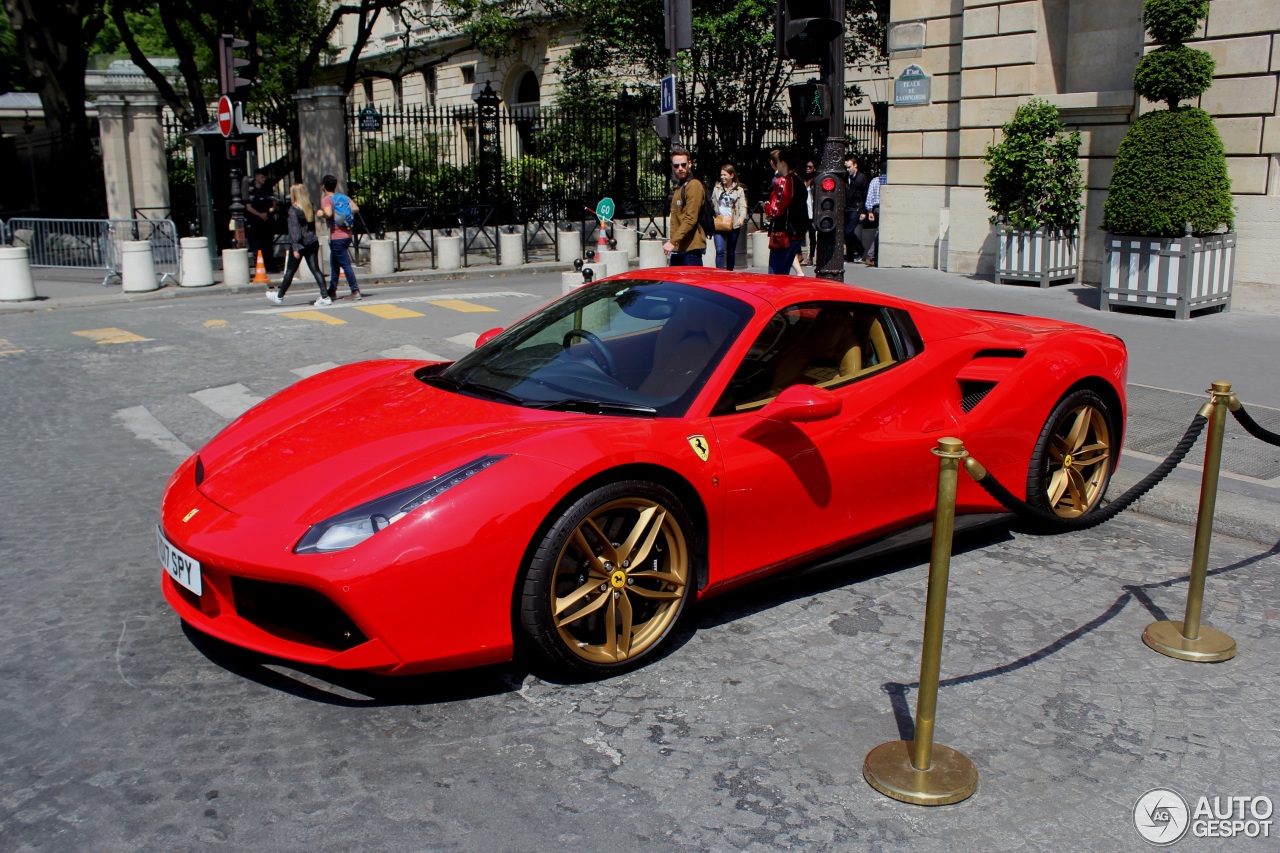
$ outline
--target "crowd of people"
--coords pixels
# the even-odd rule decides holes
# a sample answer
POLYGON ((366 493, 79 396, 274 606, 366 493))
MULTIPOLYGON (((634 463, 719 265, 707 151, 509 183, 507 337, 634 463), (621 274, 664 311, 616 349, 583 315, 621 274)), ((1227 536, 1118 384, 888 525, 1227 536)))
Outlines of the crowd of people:
MULTIPOLYGON (((688 150, 676 145, 671 151, 671 163, 675 186, 670 203, 668 240, 662 245, 672 266, 691 265, 702 266, 708 244, 714 243, 716 268, 734 270, 737 245, 747 218, 746 190, 738 181, 735 166, 728 163, 720 168, 720 180, 708 191, 694 175, 688 150), (714 226, 712 235, 701 212, 708 197, 714 226)), ((802 267, 815 265, 817 233, 814 223, 814 183, 818 171, 815 159, 802 159, 792 152, 780 149, 771 152, 769 163, 774 172, 767 199, 759 203, 767 222, 769 254, 768 271, 773 274, 804 274, 802 267)), ((859 158, 851 152, 845 156, 843 251, 844 262, 876 267, 880 218, 880 191, 886 179, 884 175, 873 178, 861 171, 859 158)))

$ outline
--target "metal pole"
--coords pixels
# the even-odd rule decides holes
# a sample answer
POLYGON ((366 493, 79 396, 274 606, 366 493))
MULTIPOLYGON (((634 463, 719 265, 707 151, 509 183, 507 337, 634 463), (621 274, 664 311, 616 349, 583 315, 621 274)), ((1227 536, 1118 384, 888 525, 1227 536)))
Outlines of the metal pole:
POLYGON ((864 762, 864 777, 873 788, 894 799, 921 805, 946 805, 966 799, 976 791, 977 771, 971 761, 960 752, 944 745, 935 745, 933 740, 939 682, 942 642, 960 460, 968 456, 959 438, 941 438, 932 452, 940 458, 940 464, 927 600, 914 739, 910 741, 894 741, 882 744, 868 753, 864 762))
MULTIPOLYGON (((822 82, 828 87, 830 102, 826 137, 819 165, 819 173, 837 172, 843 175, 844 129, 844 86, 845 78, 844 51, 845 37, 832 39, 821 69, 822 82)), ((845 193, 841 191, 836 193, 834 214, 837 228, 830 232, 817 232, 817 259, 816 277, 844 282, 844 249, 843 240, 845 212, 845 193)), ((845 0, 833 0, 832 14, 836 21, 845 22, 845 0)))
POLYGON ((1151 623, 1144 632, 1143 640, 1151 648, 1170 657, 1197 662, 1215 662, 1229 659, 1236 654, 1235 641, 1225 633, 1201 624, 1201 615, 1221 462, 1222 446, 1228 409, 1234 398, 1230 382, 1214 381, 1210 392, 1213 398, 1201 410, 1201 414, 1210 418, 1210 427, 1206 447, 1202 483, 1185 613, 1183 622, 1165 621, 1151 623))

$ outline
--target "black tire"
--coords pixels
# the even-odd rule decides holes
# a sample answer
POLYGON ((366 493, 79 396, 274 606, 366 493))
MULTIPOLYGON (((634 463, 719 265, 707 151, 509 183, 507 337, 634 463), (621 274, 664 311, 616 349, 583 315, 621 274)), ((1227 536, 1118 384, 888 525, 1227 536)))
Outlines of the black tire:
POLYGON ((1079 518, 1095 511, 1102 502, 1115 464, 1115 443, 1118 439, 1117 414, 1103 398, 1091 390, 1079 389, 1068 394, 1054 407, 1037 440, 1028 471, 1027 502, 1064 519, 1079 518))
POLYGON ((519 623, 538 655, 556 670, 577 677, 603 677, 631 669, 652 658, 665 643, 693 596, 693 523, 677 497, 659 484, 632 480, 607 484, 581 497, 547 525, 523 580, 519 623))

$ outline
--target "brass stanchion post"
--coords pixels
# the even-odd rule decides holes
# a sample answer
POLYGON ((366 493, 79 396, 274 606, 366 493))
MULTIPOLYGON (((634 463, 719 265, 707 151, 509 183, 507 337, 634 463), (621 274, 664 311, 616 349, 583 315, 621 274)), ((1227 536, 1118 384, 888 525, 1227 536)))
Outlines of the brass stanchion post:
POLYGON ((1236 643, 1229 635, 1201 623, 1201 614, 1218 484, 1226 417, 1229 407, 1236 402, 1229 382, 1214 381, 1211 388, 1212 399, 1199 412, 1210 418, 1195 538, 1184 620, 1180 622, 1170 620, 1154 622, 1145 628, 1143 642, 1154 650, 1171 657, 1194 662, 1215 662, 1228 660, 1236 655, 1236 643))
POLYGON ((886 742, 870 751, 864 760, 864 777, 873 788, 896 800, 923 805, 947 805, 966 799, 976 791, 977 771, 972 762, 959 751, 933 742, 949 569, 954 523, 959 461, 967 456, 961 441, 955 438, 942 438, 932 452, 941 457, 930 566, 914 740, 886 742))

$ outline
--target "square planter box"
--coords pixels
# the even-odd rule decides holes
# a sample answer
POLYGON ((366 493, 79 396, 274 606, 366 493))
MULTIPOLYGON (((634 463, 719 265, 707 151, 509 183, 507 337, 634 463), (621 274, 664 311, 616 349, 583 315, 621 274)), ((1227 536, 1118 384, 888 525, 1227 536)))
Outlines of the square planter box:
POLYGON ((1187 235, 1180 238, 1157 238, 1107 235, 1108 270, 1100 304, 1101 310, 1110 311, 1114 305, 1171 311, 1177 319, 1188 319, 1192 311, 1212 307, 1229 311, 1230 305, 1236 237, 1233 232, 1203 236, 1187 235))
POLYGON ((998 285, 1007 281, 1034 282, 1044 289, 1056 282, 1074 283, 1079 279, 1080 257, 1080 237, 1078 228, 1019 230, 997 225, 998 253, 995 281, 998 285))

